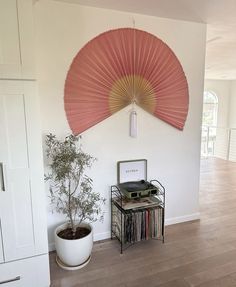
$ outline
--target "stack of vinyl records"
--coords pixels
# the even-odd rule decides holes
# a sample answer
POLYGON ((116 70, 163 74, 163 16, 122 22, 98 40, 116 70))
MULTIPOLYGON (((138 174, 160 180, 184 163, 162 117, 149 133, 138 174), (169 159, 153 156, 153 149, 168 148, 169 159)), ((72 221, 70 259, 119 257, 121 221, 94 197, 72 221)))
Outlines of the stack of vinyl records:
POLYGON ((126 243, 132 243, 153 238, 160 238, 162 233, 162 225, 163 209, 159 207, 155 207, 135 210, 123 211, 115 204, 113 204, 113 230, 116 235, 121 242, 126 243))

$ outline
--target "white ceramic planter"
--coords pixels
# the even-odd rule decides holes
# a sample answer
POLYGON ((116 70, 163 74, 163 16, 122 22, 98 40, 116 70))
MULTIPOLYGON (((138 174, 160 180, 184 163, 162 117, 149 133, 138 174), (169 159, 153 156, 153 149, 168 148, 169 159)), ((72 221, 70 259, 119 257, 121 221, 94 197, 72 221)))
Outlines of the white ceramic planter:
POLYGON ((59 266, 63 268, 68 270, 72 270, 79 269, 87 265, 90 260, 91 253, 93 245, 93 231, 92 226, 86 223, 81 223, 80 226, 87 228, 92 231, 86 236, 80 239, 70 240, 60 238, 57 234, 62 230, 66 228, 68 224, 64 224, 57 227, 54 234, 55 238, 55 245, 57 253, 57 262, 59 266))

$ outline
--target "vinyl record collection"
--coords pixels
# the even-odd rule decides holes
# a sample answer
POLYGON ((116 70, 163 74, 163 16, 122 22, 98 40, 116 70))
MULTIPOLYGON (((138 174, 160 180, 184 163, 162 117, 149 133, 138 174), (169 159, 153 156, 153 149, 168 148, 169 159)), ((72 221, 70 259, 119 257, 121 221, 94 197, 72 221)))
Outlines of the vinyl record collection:
POLYGON ((113 202, 113 208, 114 232, 120 241, 124 243, 132 243, 144 240, 147 240, 151 238, 160 238, 162 234, 162 228, 163 208, 159 207, 153 207, 142 209, 121 211, 120 206, 116 203, 113 202))

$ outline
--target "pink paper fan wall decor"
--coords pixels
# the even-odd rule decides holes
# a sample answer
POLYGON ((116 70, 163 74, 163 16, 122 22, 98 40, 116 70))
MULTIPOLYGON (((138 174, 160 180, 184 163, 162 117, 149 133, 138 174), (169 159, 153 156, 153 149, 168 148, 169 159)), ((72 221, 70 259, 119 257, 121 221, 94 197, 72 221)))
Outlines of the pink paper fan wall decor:
POLYGON ((109 117, 114 113, 133 103, 139 106, 156 117, 181 130, 183 129, 187 117, 189 101, 187 81, 182 67, 179 61, 171 49, 161 40, 155 36, 147 32, 132 28, 122 28, 108 31, 99 35, 86 44, 78 53, 73 60, 67 75, 65 83, 64 98, 64 103, 67 119, 71 129, 74 134, 79 134, 96 124, 109 117))

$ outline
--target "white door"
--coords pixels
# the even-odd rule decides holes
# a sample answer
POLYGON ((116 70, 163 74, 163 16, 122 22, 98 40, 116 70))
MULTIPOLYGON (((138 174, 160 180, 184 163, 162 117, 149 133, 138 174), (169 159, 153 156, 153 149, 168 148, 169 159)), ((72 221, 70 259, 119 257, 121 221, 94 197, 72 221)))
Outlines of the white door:
POLYGON ((0 78, 7 79, 11 78, 12 79, 16 78, 21 79, 25 78, 30 79, 34 78, 34 58, 33 35, 33 25, 32 0, 0 0, 0 78))
POLYGON ((3 250, 2 246, 3 248, 2 243, 3 245, 1 234, 1 221, 0 224, 0 263, 4 262, 4 257, 3 250))
POLYGON ((19 39, 18 27, 17 6, 17 0, 0 0, 0 77, 18 77, 20 74, 20 69, 21 61, 19 39))
MULTIPOLYGON (((37 155, 31 142, 39 138, 34 137, 34 129, 31 127, 34 122, 34 105, 31 109, 29 103, 33 102, 34 94, 30 95, 32 83, 23 83, 20 81, 0 81, 0 163, 2 167, 1 179, 0 204, 0 211, 3 245, 5 261, 9 261, 32 256, 38 253, 38 243, 39 237, 37 233, 41 232, 45 239, 45 226, 40 230, 35 229, 35 223, 40 220, 39 215, 40 211, 35 202, 39 196, 37 188, 34 188, 34 176, 41 180, 41 176, 37 177, 37 172, 33 175, 35 167, 32 158, 41 160, 41 154, 37 155)), ((35 132, 39 134, 38 126, 35 126, 35 132)), ((42 215, 46 211, 42 210, 42 215)), ((44 215, 42 221, 44 225, 44 215)))

